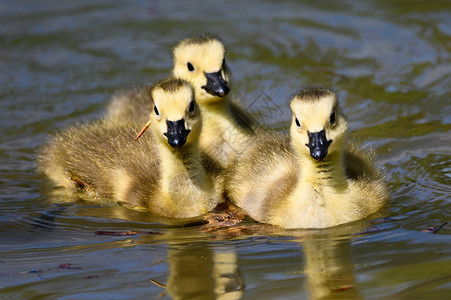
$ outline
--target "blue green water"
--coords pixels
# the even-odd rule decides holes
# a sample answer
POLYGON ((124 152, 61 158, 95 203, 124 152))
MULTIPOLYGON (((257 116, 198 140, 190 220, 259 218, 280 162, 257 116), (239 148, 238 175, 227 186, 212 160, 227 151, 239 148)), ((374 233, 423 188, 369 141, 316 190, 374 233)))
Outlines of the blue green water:
POLYGON ((446 1, 322 1, 314 4, 310 1, 185 1, 5 1, 0 2, 0 298, 10 299, 194 299, 213 299, 221 295, 226 299, 306 299, 320 294, 330 298, 401 299, 447 299, 451 291, 451 222, 433 233, 441 225, 450 220, 451 180, 451 3, 446 1), (227 57, 233 78, 232 92, 265 125, 277 128, 287 127, 290 117, 287 101, 293 92, 302 87, 320 85, 338 90, 354 138, 375 149, 380 167, 384 170, 392 198, 385 214, 381 217, 330 230, 282 232, 278 230, 250 231, 256 225, 249 220, 232 232, 202 232, 198 226, 186 228, 163 222, 143 213, 128 211, 124 208, 49 196, 52 189, 44 178, 36 173, 36 154, 50 134, 65 126, 100 116, 116 91, 150 83, 168 74, 172 63, 170 49, 183 37, 208 31, 220 35, 228 48, 227 57), (156 234, 121 236, 97 235, 98 231, 151 231, 156 234), (272 111, 258 104, 254 99, 266 99, 272 106, 272 111), (148 280, 154 280, 167 286, 162 288, 148 280))

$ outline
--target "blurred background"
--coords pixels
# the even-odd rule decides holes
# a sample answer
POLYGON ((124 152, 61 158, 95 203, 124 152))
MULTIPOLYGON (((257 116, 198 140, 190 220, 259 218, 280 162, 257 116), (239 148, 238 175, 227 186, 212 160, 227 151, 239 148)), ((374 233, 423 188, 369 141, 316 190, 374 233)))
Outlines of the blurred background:
POLYGON ((451 170, 451 1, 245 1, 93 1, 55 1, 3 0, 0 5, 0 296, 25 299, 81 299, 182 298, 304 299, 324 295, 333 298, 447 298, 451 290, 450 223, 451 170), (337 229, 319 231, 274 232, 251 234, 245 230, 236 235, 204 232, 197 226, 186 228, 118 207, 55 196, 46 179, 36 173, 36 154, 51 134, 68 125, 100 117, 114 92, 148 84, 168 75, 172 67, 171 48, 184 37, 211 31, 221 37, 228 48, 226 56, 232 73, 232 93, 265 126, 282 130, 289 125, 290 114, 287 102, 293 92, 305 86, 326 86, 338 92, 354 138, 375 149, 392 195, 390 206, 384 216, 337 229), (136 230, 153 232, 145 235, 127 236, 98 235, 97 230, 124 232, 136 230), (311 255, 326 263, 316 266, 311 255))

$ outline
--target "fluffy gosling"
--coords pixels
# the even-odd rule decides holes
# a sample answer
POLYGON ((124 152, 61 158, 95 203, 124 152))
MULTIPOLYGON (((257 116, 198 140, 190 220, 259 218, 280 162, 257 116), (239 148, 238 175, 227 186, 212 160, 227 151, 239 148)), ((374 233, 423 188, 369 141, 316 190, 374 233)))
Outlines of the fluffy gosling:
POLYGON ((123 202, 128 206, 135 209, 144 209, 161 216, 177 218, 186 218, 199 216, 214 208, 220 200, 219 195, 215 192, 211 178, 206 173, 200 162, 199 140, 202 124, 201 113, 195 99, 195 93, 191 84, 184 80, 169 78, 158 83, 150 90, 151 106, 150 121, 147 125, 151 130, 136 141, 132 140, 141 127, 136 125, 118 126, 114 123, 102 121, 87 125, 70 127, 53 138, 44 148, 39 158, 39 169, 58 185, 73 191, 80 189, 97 198, 106 198, 123 202))
MULTIPOLYGON (((174 65, 173 74, 178 77, 189 81, 194 87, 197 102, 202 110, 203 118, 203 128, 200 138, 200 148, 204 155, 204 165, 209 169, 222 170, 230 165, 235 157, 245 146, 248 139, 253 135, 256 125, 246 112, 230 100, 227 96, 230 90, 230 74, 225 59, 226 50, 222 42, 215 35, 205 34, 200 36, 184 39, 173 49, 174 65)), ((116 95, 110 104, 107 112, 106 119, 117 123, 132 123, 138 120, 142 122, 148 119, 147 113, 152 106, 144 89, 136 89, 116 95)))
POLYGON ((283 136, 260 136, 236 160, 227 180, 227 194, 232 201, 257 221, 287 228, 325 228, 361 219, 379 210, 390 198, 379 171, 375 169, 370 156, 347 143, 347 122, 339 107, 337 97, 332 91, 325 89, 308 89, 296 94, 291 99, 290 106, 293 114, 290 133, 291 141, 283 136))

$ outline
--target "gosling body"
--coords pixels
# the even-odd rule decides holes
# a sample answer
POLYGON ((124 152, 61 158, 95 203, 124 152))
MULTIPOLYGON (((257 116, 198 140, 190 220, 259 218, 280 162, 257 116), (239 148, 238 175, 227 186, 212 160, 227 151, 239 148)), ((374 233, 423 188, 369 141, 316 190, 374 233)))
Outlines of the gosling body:
POLYGON ((389 199, 388 193, 379 171, 374 167, 371 156, 353 145, 347 143, 347 123, 339 108, 336 94, 326 89, 309 89, 294 95, 290 103, 293 114, 293 119, 289 137, 281 135, 266 135, 258 137, 237 159, 227 179, 227 195, 237 205, 257 221, 287 228, 325 228, 361 219, 378 211, 389 199))
POLYGON ((215 192, 212 181, 200 163, 200 154, 198 142, 202 124, 200 112, 194 99, 194 92, 191 85, 186 81, 170 78, 155 85, 151 90, 152 106, 150 116, 150 130, 135 142, 133 139, 141 126, 131 124, 120 126, 112 122, 100 121, 82 126, 70 127, 59 134, 44 147, 39 160, 39 169, 58 185, 67 189, 71 192, 82 189, 89 197, 106 198, 123 202, 131 208, 148 210, 162 216, 181 218, 195 217, 207 212, 216 206, 220 198, 215 192))
POLYGON ((125 90, 115 94, 108 105, 107 112, 103 119, 116 125, 141 124, 145 123, 149 118, 153 106, 151 98, 145 87, 140 88, 136 87, 129 90, 125 90))

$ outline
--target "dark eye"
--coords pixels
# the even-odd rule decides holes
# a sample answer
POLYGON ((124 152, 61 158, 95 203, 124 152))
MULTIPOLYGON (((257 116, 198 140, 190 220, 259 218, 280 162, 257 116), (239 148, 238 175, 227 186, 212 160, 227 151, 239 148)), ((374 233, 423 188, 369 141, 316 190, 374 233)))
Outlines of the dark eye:
POLYGON ((158 115, 159 117, 159 112, 156 106, 154 106, 154 111, 157 117, 158 115))
POLYGON ((297 127, 300 128, 301 126, 301 125, 298 119, 296 118, 295 117, 295 122, 297 127))
POLYGON ((187 64, 187 67, 190 72, 194 71, 194 67, 189 61, 187 64))
POLYGON ((335 124, 336 118, 334 110, 330 116, 330 124, 335 124))
POLYGON ((195 109, 195 105, 194 101, 191 101, 189 107, 189 112, 192 113, 193 113, 195 109))

